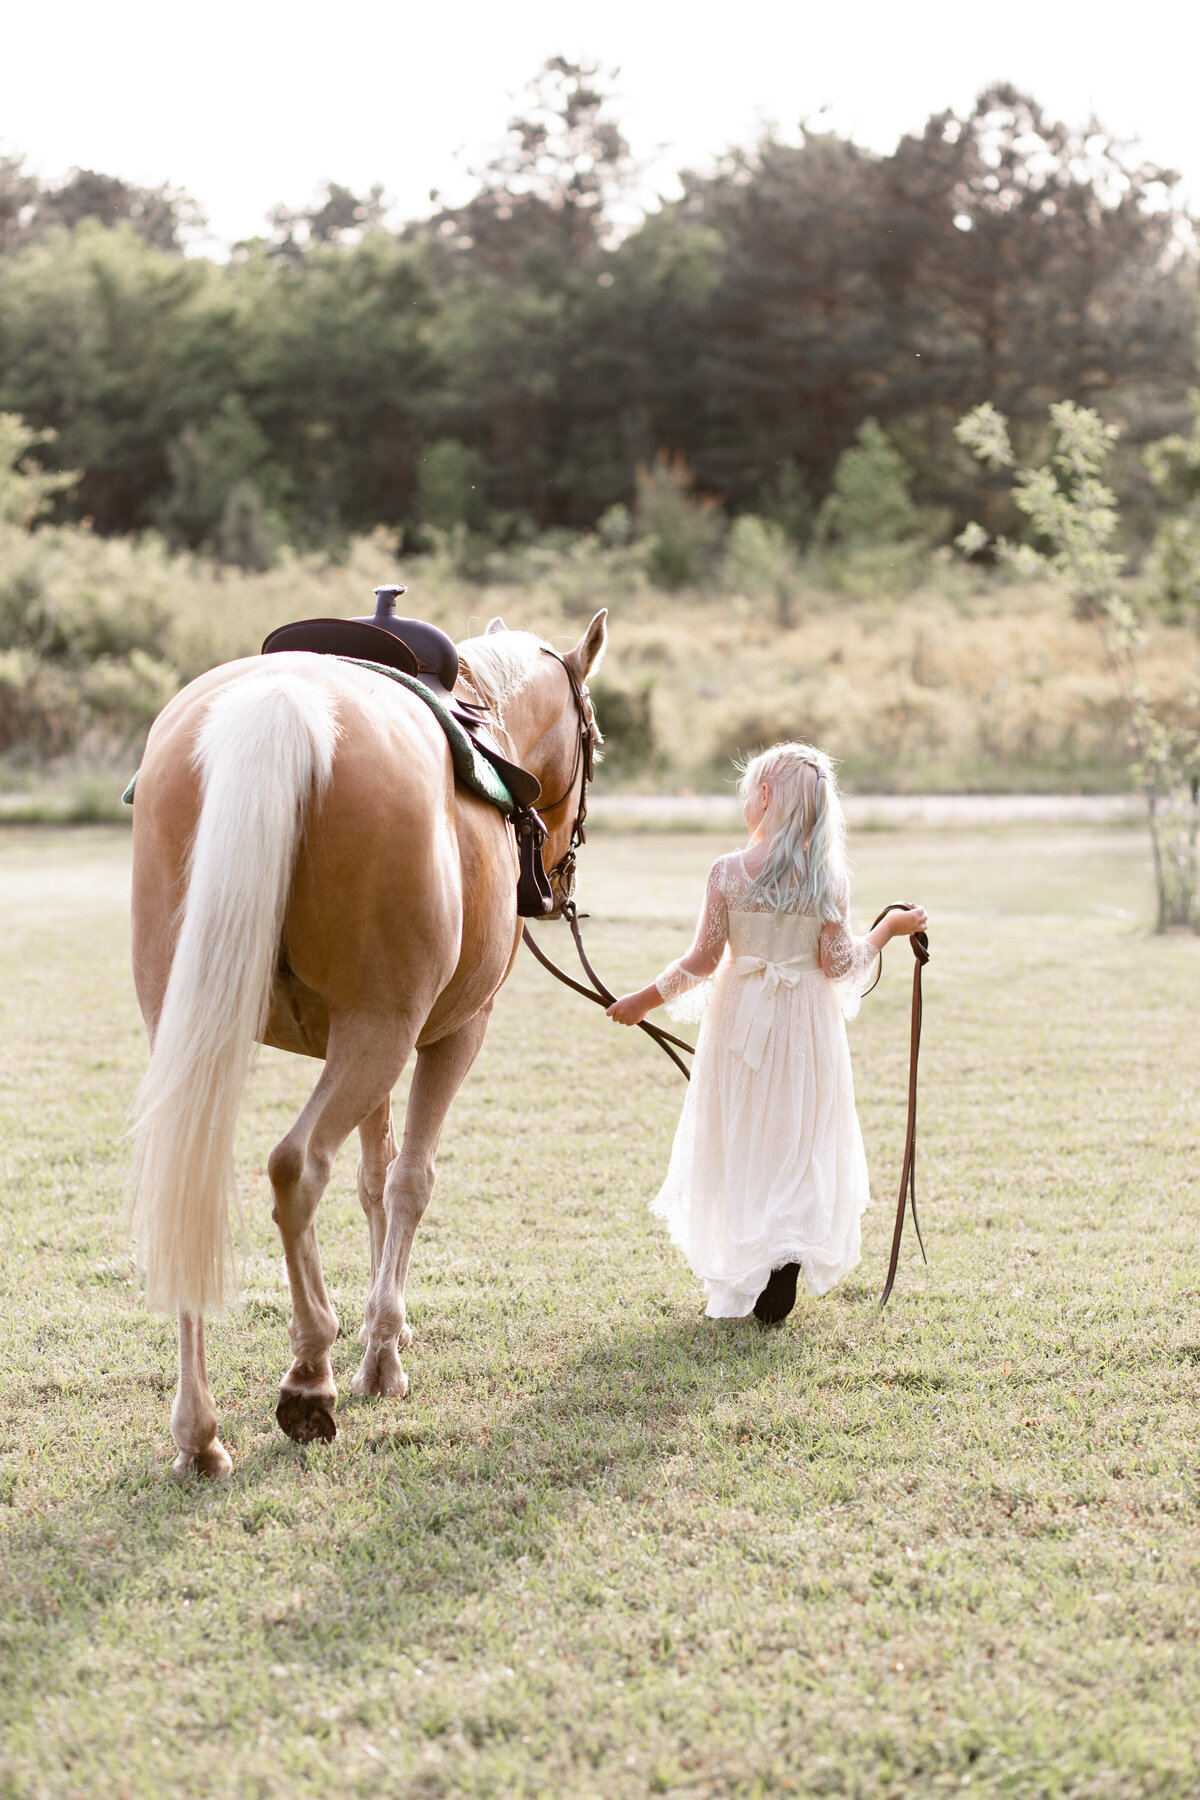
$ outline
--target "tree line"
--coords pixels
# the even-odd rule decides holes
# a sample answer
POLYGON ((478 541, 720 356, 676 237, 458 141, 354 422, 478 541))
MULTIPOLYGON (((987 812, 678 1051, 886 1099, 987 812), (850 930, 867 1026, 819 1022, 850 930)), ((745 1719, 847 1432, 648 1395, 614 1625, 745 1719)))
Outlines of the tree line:
POLYGON ((308 209, 276 208, 265 231, 222 263, 183 254, 200 214, 186 195, 80 170, 56 185, 37 182, 17 158, 0 163, 0 408, 55 436, 37 452, 45 466, 79 472, 57 506, 108 534, 157 529, 172 543, 254 566, 276 538, 318 546, 382 523, 410 536, 460 529, 496 541, 550 528, 590 529, 653 488, 656 468, 728 513, 772 520, 800 545, 825 520, 839 458, 875 430, 906 463, 913 500, 952 531, 972 516, 1009 524, 1012 500, 955 441, 954 424, 968 408, 988 402, 1007 416, 1016 442, 1036 455, 1051 400, 1094 405, 1122 427, 1129 517, 1153 497, 1134 452, 1184 424, 1195 351, 1197 251, 1176 178, 1095 126, 1068 128, 1009 85, 989 87, 965 116, 940 112, 881 155, 827 131, 774 136, 681 179, 682 193, 622 232, 613 221, 638 174, 596 68, 556 58, 545 66, 468 202, 389 230, 380 187, 363 197, 334 184, 308 209))

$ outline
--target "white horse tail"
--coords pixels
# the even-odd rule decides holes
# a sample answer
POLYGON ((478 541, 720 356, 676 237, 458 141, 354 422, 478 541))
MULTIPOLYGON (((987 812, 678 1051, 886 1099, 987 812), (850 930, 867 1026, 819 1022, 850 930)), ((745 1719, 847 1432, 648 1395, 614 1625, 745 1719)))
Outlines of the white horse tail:
POLYGON ((200 1314, 220 1310, 237 1289, 230 1232, 230 1202, 235 1201, 233 1137, 249 1065, 266 1018, 288 895, 310 805, 329 781, 338 734, 333 697, 324 686, 287 670, 267 668, 234 681, 211 702, 193 754, 201 776, 201 813, 191 850, 179 936, 147 1071, 137 1097, 133 1130, 135 1219, 148 1303, 156 1309, 200 1314))

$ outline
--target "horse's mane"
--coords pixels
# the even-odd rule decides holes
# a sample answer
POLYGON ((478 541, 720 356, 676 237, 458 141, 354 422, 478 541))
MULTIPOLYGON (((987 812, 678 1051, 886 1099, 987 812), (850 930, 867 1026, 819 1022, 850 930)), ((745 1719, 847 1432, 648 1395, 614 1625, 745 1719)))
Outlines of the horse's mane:
POLYGON ((541 651, 552 648, 535 634, 525 631, 505 630, 464 640, 457 646, 466 676, 484 704, 502 725, 505 703, 522 690, 532 675, 541 651))

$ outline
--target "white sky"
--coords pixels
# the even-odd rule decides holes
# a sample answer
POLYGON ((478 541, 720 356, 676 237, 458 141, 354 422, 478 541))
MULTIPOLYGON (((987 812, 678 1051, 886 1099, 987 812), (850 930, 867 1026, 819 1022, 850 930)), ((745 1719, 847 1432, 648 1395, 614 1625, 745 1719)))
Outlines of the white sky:
POLYGON ((767 120, 787 133, 828 107, 827 122, 882 150, 942 106, 963 110, 990 80, 1011 80, 1072 125, 1094 113, 1118 135, 1139 137, 1146 154, 1183 171, 1190 199, 1200 205, 1200 0, 1159 0, 1145 11, 1108 0, 889 0, 702 0, 687 7, 661 0, 459 0, 286 0, 205 0, 203 7, 162 0, 51 0, 7 9, 0 44, 0 147, 22 152, 42 177, 85 165, 149 186, 166 181, 187 188, 205 209, 217 245, 256 233, 273 203, 303 204, 330 177, 361 191, 381 181, 400 218, 427 212, 430 188, 464 198, 466 166, 480 163, 501 137, 515 97, 547 55, 584 53, 620 68, 616 114, 639 157, 653 160, 645 198, 669 190, 675 168, 702 165, 731 144, 752 142, 767 120))

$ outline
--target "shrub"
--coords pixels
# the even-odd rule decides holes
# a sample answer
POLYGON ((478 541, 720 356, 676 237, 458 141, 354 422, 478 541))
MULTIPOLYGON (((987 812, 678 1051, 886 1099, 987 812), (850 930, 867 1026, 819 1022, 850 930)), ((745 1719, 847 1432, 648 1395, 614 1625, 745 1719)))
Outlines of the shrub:
MULTIPOLYGON (((976 408, 959 422, 956 435, 982 462, 995 469, 1012 469, 1014 499, 1049 552, 999 540, 998 553, 1023 573, 1047 575, 1072 604, 1078 616, 1095 622, 1115 677, 1132 752, 1131 773, 1145 803, 1157 893, 1159 931, 1178 925, 1200 930, 1200 691, 1193 692, 1187 718, 1180 722, 1153 701, 1140 662, 1145 635, 1133 594, 1121 583, 1124 559, 1113 548, 1121 522, 1114 495, 1101 478, 1119 431, 1090 410, 1065 400, 1049 407, 1056 447, 1048 464, 1021 468, 1012 450, 1006 418, 988 403, 976 408)), ((957 539, 965 554, 975 554, 988 540, 987 533, 972 522, 957 539)))
POLYGON ((650 469, 641 464, 637 469, 635 517, 646 571, 654 582, 670 591, 701 581, 710 568, 723 536, 723 518, 714 499, 693 494, 694 479, 682 456, 671 457, 661 451, 650 469))
POLYGON ((28 531, 47 508, 55 494, 73 486, 78 478, 76 472, 46 473, 29 453, 36 446, 53 442, 53 432, 39 432, 30 427, 16 414, 0 412, 0 525, 7 524, 28 531))
POLYGON ((817 509, 807 481, 795 459, 788 457, 780 463, 778 474, 771 488, 762 499, 760 509, 762 516, 783 527, 790 541, 799 549, 805 549, 811 540, 815 526, 817 509))
POLYGON ((261 493, 253 481, 245 479, 234 484, 226 497, 215 540, 216 553, 222 562, 249 572, 262 572, 272 567, 276 556, 276 543, 261 493))
POLYGON ((652 706, 653 682, 646 681, 634 688, 620 686, 601 677, 589 683, 589 690, 595 705, 598 720, 604 739, 603 761, 606 772, 617 777, 627 776, 645 769, 655 761, 657 753, 652 706))
POLYGON ((909 493, 908 472, 903 458, 874 419, 867 419, 859 429, 855 446, 842 453, 835 467, 831 491, 821 507, 815 532, 819 542, 834 542, 852 548, 893 545, 912 535, 920 518, 909 493))
POLYGON ((778 522, 752 515, 743 515, 734 521, 727 540, 724 561, 724 577, 729 588, 750 598, 771 601, 778 624, 785 629, 792 624, 792 609, 798 574, 796 557, 786 532, 778 522))

